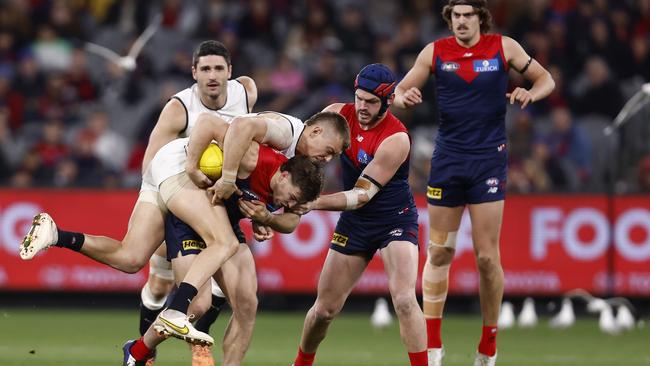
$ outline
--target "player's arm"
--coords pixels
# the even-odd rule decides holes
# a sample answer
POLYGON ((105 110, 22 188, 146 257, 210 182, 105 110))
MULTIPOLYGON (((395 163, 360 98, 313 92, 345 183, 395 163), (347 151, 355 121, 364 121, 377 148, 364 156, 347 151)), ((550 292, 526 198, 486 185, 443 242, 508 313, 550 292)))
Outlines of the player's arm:
POLYGON ((254 106, 257 100, 258 94, 256 85, 253 79, 247 76, 242 76, 235 79, 243 85, 247 95, 248 111, 249 113, 252 112, 254 106))
POLYGON ((419 54, 414 65, 396 87, 395 92, 394 105, 400 108, 409 108, 421 103, 422 101, 422 95, 420 90, 430 76, 434 49, 434 43, 429 43, 419 54))
POLYGON ((238 169, 244 155, 253 141, 265 144, 278 150, 283 150, 287 148, 291 145, 293 138, 292 128, 290 122, 280 115, 273 113, 263 113, 265 114, 235 117, 232 121, 224 139, 224 159, 222 169, 222 176, 215 184, 214 189, 215 197, 222 200, 229 198, 236 189, 235 182, 238 169))
POLYGON ((241 199, 239 201, 239 208, 243 215, 257 223, 269 227, 273 230, 282 233, 290 233, 294 231, 298 224, 300 219, 300 215, 286 211, 280 214, 273 214, 266 208, 265 204, 259 201, 249 201, 241 199))
POLYGON ((185 169, 191 180, 200 188, 206 188, 214 183, 203 173, 202 173, 198 167, 201 156, 212 140, 222 143, 228 128, 228 123, 220 117, 207 113, 203 113, 198 116, 195 126, 189 137, 189 142, 186 149, 187 157, 185 169))
POLYGON ((515 70, 521 73, 526 79, 530 80, 533 84, 529 91, 520 87, 515 88, 511 93, 507 93, 506 96, 510 100, 510 104, 519 101, 523 110, 529 103, 533 103, 546 97, 554 90, 555 83, 550 74, 546 69, 530 56, 525 51, 521 45, 510 37, 502 36, 502 44, 505 58, 510 66, 515 70))
POLYGON ((332 194, 320 196, 317 200, 313 202, 311 209, 340 211, 357 209, 362 207, 393 177, 400 166, 409 157, 410 147, 410 142, 407 134, 403 132, 399 132, 389 137, 382 142, 377 150, 373 159, 366 167, 357 181, 353 189, 332 194))
POLYGON ((159 149, 169 142, 177 138, 180 133, 186 128, 187 119, 185 109, 179 100, 173 98, 168 101, 163 109, 155 126, 150 135, 149 140, 142 163, 142 171, 143 173, 159 149))

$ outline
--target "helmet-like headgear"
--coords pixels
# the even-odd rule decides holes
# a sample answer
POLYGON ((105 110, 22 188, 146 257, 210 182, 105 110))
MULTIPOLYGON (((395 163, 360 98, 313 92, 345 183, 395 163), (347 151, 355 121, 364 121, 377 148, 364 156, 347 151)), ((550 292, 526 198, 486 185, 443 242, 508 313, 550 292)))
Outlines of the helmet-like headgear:
POLYGON ((380 116, 385 113, 388 107, 388 102, 393 95, 396 84, 394 75, 390 69, 386 65, 378 63, 374 63, 366 66, 360 71, 355 80, 355 89, 361 89, 370 93, 380 98, 382 104, 378 114, 380 116))

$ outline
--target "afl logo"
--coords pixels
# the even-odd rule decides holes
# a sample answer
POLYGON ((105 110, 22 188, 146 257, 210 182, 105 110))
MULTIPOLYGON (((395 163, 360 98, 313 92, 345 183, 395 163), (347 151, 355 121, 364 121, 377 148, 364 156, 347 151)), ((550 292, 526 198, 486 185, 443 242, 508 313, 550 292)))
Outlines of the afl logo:
POLYGON ((486 185, 490 187, 496 187, 499 183, 499 179, 497 178, 490 178, 486 180, 486 185))
POLYGON ((457 63, 453 62, 444 62, 441 66, 441 70, 447 72, 453 72, 459 69, 460 67, 461 66, 457 63))

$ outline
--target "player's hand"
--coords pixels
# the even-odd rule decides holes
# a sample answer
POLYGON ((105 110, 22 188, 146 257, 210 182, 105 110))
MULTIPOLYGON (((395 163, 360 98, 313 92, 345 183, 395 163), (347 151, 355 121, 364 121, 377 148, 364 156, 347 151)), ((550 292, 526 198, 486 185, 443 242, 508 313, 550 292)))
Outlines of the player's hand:
POLYGON ((207 177, 200 169, 194 167, 188 169, 186 166, 186 172, 191 181, 198 187, 202 189, 206 189, 215 183, 207 177))
POLYGON ((234 182, 228 181, 223 179, 223 177, 215 182, 213 186, 207 189, 208 193, 212 195, 211 201, 214 206, 218 200, 224 201, 231 197, 235 193, 238 195, 242 195, 242 193, 238 188, 234 182))
POLYGON ((289 211, 296 214, 301 216, 306 214, 312 210, 315 204, 315 201, 311 201, 306 203, 297 205, 291 208, 289 211))
POLYGON ((238 203, 240 211, 244 216, 256 222, 263 224, 268 224, 272 219, 272 214, 267 210, 266 205, 262 202, 257 200, 247 201, 249 200, 240 199, 238 203))
POLYGON ((252 226, 254 237, 257 242, 261 242, 270 239, 274 236, 274 232, 270 227, 254 222, 252 226))
POLYGON ((403 103, 406 108, 409 108, 421 103, 422 103, 422 96, 421 92, 418 88, 414 87, 412 87, 405 91, 402 97, 403 103))
POLYGON ((510 104, 514 104, 515 100, 521 103, 521 109, 524 109, 529 103, 533 102, 532 94, 525 88, 517 87, 510 93, 506 93, 506 98, 509 98, 510 104))

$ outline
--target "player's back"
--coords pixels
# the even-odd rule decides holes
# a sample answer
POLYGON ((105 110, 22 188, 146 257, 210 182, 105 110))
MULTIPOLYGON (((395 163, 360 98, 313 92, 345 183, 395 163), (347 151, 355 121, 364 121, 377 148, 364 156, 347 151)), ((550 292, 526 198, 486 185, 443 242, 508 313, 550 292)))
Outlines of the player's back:
POLYGON ((506 142, 505 126, 506 100, 505 96, 508 82, 508 66, 503 53, 501 36, 495 34, 481 35, 480 41, 474 46, 469 48, 461 47, 453 36, 435 41, 431 72, 435 75, 440 127, 435 150, 457 156, 474 157, 484 157, 501 150, 506 142))
MULTIPOLYGON (((350 129, 351 145, 341 156, 344 189, 348 190, 352 189, 364 169, 372 160, 381 143, 390 136, 399 132, 409 133, 403 124, 389 111, 381 122, 369 130, 362 130, 356 116, 354 104, 350 103, 343 106, 340 112, 346 119, 350 129)), ((400 166, 394 175, 371 200, 361 208, 353 211, 345 211, 343 215, 356 215, 373 218, 401 215, 410 211, 415 212, 415 206, 408 180, 408 174, 410 163, 408 157, 400 166)))

